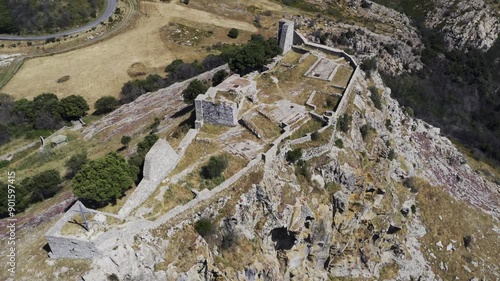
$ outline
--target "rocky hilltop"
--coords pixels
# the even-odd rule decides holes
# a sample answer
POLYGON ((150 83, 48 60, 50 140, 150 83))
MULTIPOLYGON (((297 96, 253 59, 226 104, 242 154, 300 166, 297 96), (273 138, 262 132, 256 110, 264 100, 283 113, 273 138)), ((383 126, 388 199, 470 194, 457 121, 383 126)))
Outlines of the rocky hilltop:
MULTIPOLYGON (((355 83, 356 94, 352 96, 345 113, 351 125, 333 124, 334 129, 327 141, 308 145, 312 140, 289 140, 279 147, 277 156, 273 161, 255 166, 251 173, 239 180, 228 193, 154 229, 128 235, 124 234, 108 246, 109 255, 93 261, 93 269, 83 276, 84 280, 94 280, 103 274, 114 274, 122 280, 327 280, 336 277, 388 280, 477 280, 481 279, 494 280, 499 278, 498 257, 493 253, 498 246, 499 186, 484 172, 474 170, 464 155, 460 153, 448 139, 440 135, 440 130, 412 117, 390 97, 390 89, 386 88, 376 73, 367 80, 362 73, 355 83), (215 218, 217 232, 203 237, 194 232, 193 224, 201 218, 215 218), (300 164, 292 164, 287 159, 288 151, 303 146, 300 164), (381 107, 376 108, 371 98, 369 88, 378 90, 382 98, 381 107)), ((129 228, 140 229, 140 222, 131 222, 129 228)))

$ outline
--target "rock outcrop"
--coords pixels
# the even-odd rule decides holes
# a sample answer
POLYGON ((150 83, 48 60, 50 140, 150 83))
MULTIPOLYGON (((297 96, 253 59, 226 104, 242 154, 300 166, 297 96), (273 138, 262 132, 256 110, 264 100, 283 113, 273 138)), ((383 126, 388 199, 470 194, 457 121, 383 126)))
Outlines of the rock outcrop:
POLYGON ((434 9, 429 14, 426 20, 426 24, 431 28, 439 29, 444 34, 448 49, 459 49, 476 48, 486 51, 493 45, 500 32, 500 22, 499 11, 494 9, 485 1, 481 0, 461 1, 440 0, 434 2, 434 9))

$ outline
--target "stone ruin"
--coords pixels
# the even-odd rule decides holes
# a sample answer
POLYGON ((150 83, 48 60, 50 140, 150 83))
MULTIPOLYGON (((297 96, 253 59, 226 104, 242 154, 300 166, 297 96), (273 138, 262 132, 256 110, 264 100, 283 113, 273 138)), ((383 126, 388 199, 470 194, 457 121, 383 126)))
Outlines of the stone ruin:
MULTIPOLYGON (((90 236, 93 232, 93 222, 90 220, 90 231, 83 234, 63 234, 62 230, 67 223, 71 223, 71 218, 80 214, 80 204, 84 212, 98 214, 99 214, 101 218, 103 213, 88 209, 79 201, 76 201, 73 205, 53 227, 46 233, 46 237, 50 250, 49 256, 52 258, 61 258, 84 259, 97 257, 101 255, 101 253, 90 239, 90 236)), ((83 231, 84 226, 81 226, 83 231)))
POLYGON ((164 178, 168 176, 178 163, 179 159, 178 155, 165 139, 159 139, 146 155, 144 165, 143 174, 143 178, 135 190, 128 199, 120 210, 117 215, 101 212, 87 208, 78 200, 56 223, 46 234, 46 238, 50 248, 49 256, 52 258, 63 258, 82 259, 98 257, 102 254, 94 244, 93 239, 107 230, 106 217, 112 217, 116 219, 123 220, 136 208, 141 204, 149 197, 164 178), (89 221, 90 227, 89 231, 84 231, 84 226, 80 225, 81 229, 77 233, 65 234, 63 228, 68 224, 72 223, 78 225, 76 222, 71 222, 71 219, 76 216, 81 216, 80 205, 86 214, 94 214, 94 218, 89 221))
POLYGON ((294 43, 294 23, 295 22, 283 19, 279 21, 279 29, 278 33, 279 43, 280 48, 283 50, 283 54, 284 54, 291 50, 294 43))
POLYGON ((256 100, 257 89, 255 81, 243 78, 236 73, 225 80, 217 86, 209 88, 205 94, 199 95, 195 100, 196 119, 195 124, 195 128, 200 128, 204 122, 211 124, 215 124, 227 126, 236 126, 238 118, 239 110, 242 108, 246 98, 256 100))
POLYGON ((179 156, 165 139, 160 138, 153 146, 146 155, 144 162, 143 174, 143 178, 137 187, 125 203, 118 213, 118 216, 122 219, 126 218, 129 214, 149 197, 164 178, 167 177, 177 164, 179 160, 179 156))

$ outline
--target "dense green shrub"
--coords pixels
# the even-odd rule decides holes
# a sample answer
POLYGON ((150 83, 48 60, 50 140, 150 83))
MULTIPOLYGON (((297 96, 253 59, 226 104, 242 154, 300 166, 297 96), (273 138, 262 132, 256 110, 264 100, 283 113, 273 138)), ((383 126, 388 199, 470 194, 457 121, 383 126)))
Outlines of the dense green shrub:
POLYGON ((311 176, 310 173, 309 169, 309 165, 306 161, 300 160, 299 159, 297 163, 295 166, 295 173, 297 177, 302 177, 307 181, 309 181, 311 176))
POLYGON ((22 181, 21 184, 27 191, 31 192, 31 197, 30 202, 36 202, 43 201, 55 195, 63 187, 61 186, 62 180, 60 175, 57 170, 47 170, 36 175, 31 178, 27 178, 22 181))
POLYGON ((311 140, 314 141, 319 140, 320 138, 320 133, 317 131, 316 131, 312 133, 311 136, 311 140))
POLYGON ((374 130, 370 125, 366 124, 360 127, 360 132, 362 137, 364 141, 367 141, 367 138, 372 130, 373 132, 374 130))
POLYGON ((352 116, 348 114, 344 114, 338 118, 338 127, 341 131, 345 133, 349 132, 351 125, 352 120, 352 116))
POLYGON ((371 71, 373 71, 377 69, 377 62, 376 57, 371 57, 373 58, 365 58, 362 62, 360 66, 360 68, 364 71, 369 75, 371 71))
POLYGON ((114 202, 117 199, 122 197, 124 193, 133 183, 133 178, 134 176, 130 167, 124 158, 116 153, 110 153, 103 157, 92 161, 85 165, 83 167, 72 180, 74 194, 81 199, 87 200, 98 205, 103 205, 110 202, 114 202))
POLYGON ((12 203, 16 203, 14 209, 12 213, 16 215, 20 213, 25 210, 28 206, 30 202, 30 194, 20 182, 14 182, 9 184, 15 186, 15 189, 9 189, 15 192, 15 201, 13 197, 13 193, 9 193, 8 183, 3 183, 5 182, 0 181, 0 219, 4 218, 9 216, 9 199, 11 202, 10 207, 13 207, 12 203))
POLYGON ((302 156, 302 149, 298 148, 296 149, 294 149, 287 152, 286 156, 286 160, 290 163, 294 163, 298 161, 302 156))
POLYGON ((84 164, 88 163, 88 158, 87 153, 86 151, 82 151, 82 152, 75 154, 69 158, 65 164, 65 165, 67 169, 67 176, 68 178, 72 178, 80 171, 84 164))
POLYGON ((66 120, 75 120, 86 115, 89 108, 86 100, 82 96, 72 95, 61 99, 61 113, 62 117, 66 120))
POLYGON ((375 108, 382 110, 382 103, 380 93, 379 95, 378 90, 376 87, 372 86, 368 88, 370 92, 371 93, 370 98, 374 104, 375 108))
POLYGON ((238 29, 234 28, 230 29, 230 30, 228 34, 228 37, 235 39, 236 38, 239 36, 239 32, 238 29))
POLYGON ((199 80, 196 79, 192 81, 191 82, 188 86, 182 93, 183 98, 186 103, 190 104, 194 103, 194 101, 198 95, 203 94, 205 94, 209 87, 199 80))
POLYGON ((390 119, 386 119, 385 123, 385 127, 391 132, 392 132, 392 123, 390 119))
POLYGON ((228 165, 228 160, 226 156, 222 155, 218 156, 214 156, 210 157, 208 164, 202 167, 201 174, 204 179, 212 179, 220 177, 228 165))
POLYGON ((212 86, 214 86, 214 87, 218 85, 224 81, 228 75, 227 71, 223 69, 218 71, 214 74, 214 75, 212 79, 212 86))
POLYGON ((112 111, 117 108, 120 104, 117 98, 116 98, 112 96, 106 96, 99 98, 95 103, 95 114, 103 114, 108 113, 112 111))
POLYGON ((184 61, 181 59, 177 59, 173 61, 165 68, 165 72, 170 73, 174 73, 177 68, 178 67, 183 64, 184 64, 184 61))
POLYGON ((210 219, 206 218, 202 218, 196 222, 194 227, 197 233, 200 235, 205 238, 212 234, 214 231, 214 225, 210 219))
POLYGON ((231 70, 242 75, 253 71, 262 69, 263 66, 269 63, 272 58, 281 53, 281 49, 278 44, 277 40, 274 38, 270 38, 266 40, 261 40, 262 38, 255 35, 246 45, 240 46, 231 46, 224 49, 221 54, 221 58, 228 62, 231 70))
POLYGON ((335 142, 335 146, 336 146, 341 149, 345 148, 344 147, 344 145, 342 139, 336 139, 335 142))
POLYGON ((157 141, 159 139, 158 135, 154 134, 149 134, 151 135, 147 135, 142 141, 138 143, 137 148, 137 153, 144 155, 148 154, 147 153, 151 148, 157 141))
POLYGON ((125 135, 121 138, 120 142, 124 147, 128 147, 128 145, 130 142, 132 138, 130 136, 126 135, 125 135))

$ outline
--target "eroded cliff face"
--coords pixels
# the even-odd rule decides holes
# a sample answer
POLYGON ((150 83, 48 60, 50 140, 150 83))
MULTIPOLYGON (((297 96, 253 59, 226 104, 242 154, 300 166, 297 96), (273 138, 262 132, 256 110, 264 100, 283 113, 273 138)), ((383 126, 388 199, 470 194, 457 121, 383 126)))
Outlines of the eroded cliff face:
POLYGON ((498 246, 499 186, 482 173, 473 170, 466 159, 447 138, 441 136, 438 129, 408 115, 390 96, 390 89, 386 88, 375 72, 370 78, 358 77, 346 114, 353 119, 347 130, 335 125, 331 128, 329 140, 322 143, 315 142, 285 141, 280 147, 276 158, 258 166, 219 197, 153 230, 130 236, 124 235, 107 246, 107 256, 93 261, 93 269, 84 276, 84 280, 100 280, 102 276, 115 274, 122 280, 328 280, 333 277, 363 278, 370 280, 449 280, 457 276, 462 280, 476 278, 498 279, 500 261, 494 254, 494 245, 498 246), (194 221, 208 217, 214 221, 216 228, 214 233, 203 238, 196 233, 193 227, 194 221), (303 154, 299 163, 291 164, 286 159, 287 152, 302 147, 303 154), (381 95, 382 105, 378 110, 373 104, 368 87, 375 87, 381 95), (471 236, 474 243, 466 247, 465 236, 471 236))
POLYGON ((445 35, 444 38, 448 49, 459 49, 476 48, 486 51, 493 45, 500 32, 500 12, 498 9, 498 2, 496 8, 489 3, 482 0, 461 1, 439 0, 434 2, 434 9, 428 15, 426 19, 426 26, 439 30, 445 35))

